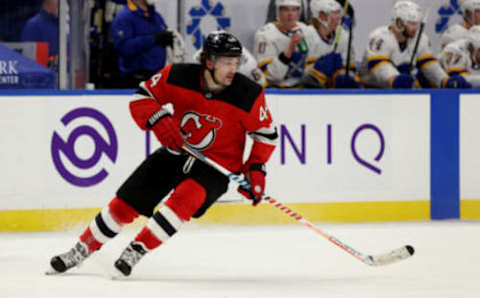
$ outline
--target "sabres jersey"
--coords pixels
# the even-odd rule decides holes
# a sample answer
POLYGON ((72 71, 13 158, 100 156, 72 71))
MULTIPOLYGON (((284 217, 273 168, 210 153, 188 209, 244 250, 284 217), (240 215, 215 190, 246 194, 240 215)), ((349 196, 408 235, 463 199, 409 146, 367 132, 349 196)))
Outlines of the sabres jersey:
POLYGON ((441 48, 442 49, 448 44, 457 40, 466 38, 468 35, 468 29, 463 25, 458 24, 454 24, 450 26, 441 34, 440 38, 441 48))
POLYGON ((254 144, 259 143, 274 148, 277 137, 271 114, 266 103, 263 88, 240 73, 236 73, 231 85, 218 92, 213 92, 206 89, 203 74, 204 68, 197 64, 174 64, 167 66, 147 81, 141 83, 141 87, 136 96, 139 100, 150 99, 159 106, 153 105, 151 111, 145 111, 146 114, 151 115, 166 104, 170 104, 173 108, 173 118, 177 120, 188 144, 232 172, 239 172, 243 162, 243 157, 247 134, 253 138, 254 144))
POLYGON ((473 62, 470 53, 468 49, 469 42, 465 39, 461 39, 456 41, 448 43, 441 51, 438 56, 439 61, 441 65, 447 73, 451 76, 460 75, 464 77, 474 88, 480 88, 480 72, 477 66, 473 62))
MULTIPOLYGON (((270 86, 285 88, 298 86, 301 82, 305 70, 306 60, 308 53, 303 54, 296 48, 292 55, 291 60, 287 64, 279 58, 280 54, 284 52, 288 47, 291 39, 289 32, 284 31, 279 23, 272 22, 265 25, 256 32, 254 44, 254 56, 256 57, 259 67, 263 72, 270 86)), ((302 33, 308 48, 312 46, 315 39, 315 33, 303 23, 297 21, 297 25, 302 33)))
POLYGON ((257 61, 251 53, 244 47, 242 50, 242 55, 240 61, 240 65, 238 71, 254 81, 263 87, 267 87, 267 82, 266 78, 264 74, 258 67, 257 61))
MULTIPOLYGON (((361 78, 365 85, 370 87, 385 88, 390 88, 394 77, 401 73, 410 74, 409 67, 416 41, 416 37, 407 40, 404 48, 401 48, 393 33, 392 33, 387 25, 376 29, 370 34, 368 44, 365 50, 360 71, 361 78)), ((423 87, 434 87, 438 88, 442 86, 442 81, 448 77, 434 56, 431 50, 428 37, 422 33, 412 68, 418 70, 418 74, 425 78, 428 85, 423 87)))
POLYGON ((469 72, 471 67, 472 63, 467 47, 468 47, 468 41, 464 39, 461 39, 450 43, 445 46, 439 54, 438 58, 441 65, 448 74, 455 75, 461 74, 465 72, 469 72))
MULTIPOLYGON (((317 32, 313 25, 309 25, 308 27, 314 34, 314 38, 315 40, 308 53, 308 57, 306 63, 306 73, 307 73, 314 78, 313 84, 319 87, 327 87, 328 83, 328 78, 325 77, 325 75, 319 74, 313 67, 313 66, 317 59, 321 57, 331 53, 335 50, 335 52, 341 54, 343 67, 340 71, 343 72, 346 66, 348 53, 348 35, 351 34, 347 31, 343 30, 339 38, 339 41, 336 49, 334 49, 334 46, 336 38, 335 36, 330 40, 326 40, 321 37, 317 32)), ((354 73, 355 69, 355 57, 353 47, 351 47, 350 68, 354 73)))

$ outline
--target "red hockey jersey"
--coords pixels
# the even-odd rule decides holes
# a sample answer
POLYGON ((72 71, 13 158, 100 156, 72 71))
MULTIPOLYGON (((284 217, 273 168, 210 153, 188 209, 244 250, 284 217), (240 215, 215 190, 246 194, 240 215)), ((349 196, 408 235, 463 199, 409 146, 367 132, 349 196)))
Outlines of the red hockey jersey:
MULTIPOLYGON (((248 163, 266 163, 274 149, 278 135, 273 123, 271 114, 266 104, 263 88, 238 72, 234 78, 231 85, 218 92, 209 92, 205 86, 202 66, 195 64, 175 64, 167 66, 147 81, 143 82, 136 98, 148 101, 148 111, 142 112, 146 119, 162 108, 166 104, 173 104, 173 117, 178 120, 185 135, 185 140, 193 147, 232 172, 239 172, 242 166, 247 133, 253 138, 254 142, 248 163)), ((147 129, 145 125, 139 124, 142 129, 147 129)), ((135 119, 138 124, 140 119, 135 119)))

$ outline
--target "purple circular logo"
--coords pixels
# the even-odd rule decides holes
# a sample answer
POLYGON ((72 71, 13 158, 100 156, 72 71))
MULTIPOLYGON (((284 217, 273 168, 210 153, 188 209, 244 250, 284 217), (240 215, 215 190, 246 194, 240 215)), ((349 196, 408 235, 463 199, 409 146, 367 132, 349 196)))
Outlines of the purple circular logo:
POLYGON ((61 121, 66 128, 72 121, 83 117, 87 117, 96 121, 104 128, 109 140, 105 140, 99 132, 93 127, 86 125, 81 125, 71 130, 67 140, 62 139, 57 132, 53 133, 51 145, 51 153, 54 165, 59 173, 65 180, 74 185, 81 187, 88 187, 97 184, 107 178, 108 172, 103 168, 98 172, 94 174, 89 173, 86 177, 81 177, 69 171, 62 160, 60 152, 63 156, 70 161, 71 165, 76 168, 75 173, 88 170, 97 165, 103 152, 114 163, 117 157, 118 147, 117 138, 113 126, 105 115, 95 109, 83 107, 73 110, 62 117, 61 121), (94 152, 90 157, 86 158, 79 157, 75 151, 75 144, 79 137, 83 136, 90 137, 94 144, 94 152))

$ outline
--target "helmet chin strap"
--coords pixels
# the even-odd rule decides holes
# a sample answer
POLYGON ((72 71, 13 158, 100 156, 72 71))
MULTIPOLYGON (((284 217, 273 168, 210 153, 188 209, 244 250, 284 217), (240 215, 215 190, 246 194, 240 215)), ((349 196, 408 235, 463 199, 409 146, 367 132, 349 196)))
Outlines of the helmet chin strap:
POLYGON ((321 19, 320 17, 315 18, 321 26, 322 24, 325 29, 325 32, 327 40, 329 40, 335 35, 336 31, 337 30, 331 30, 329 25, 331 18, 331 17, 330 13, 329 13, 326 21, 321 19))
POLYGON ((208 69, 207 67, 207 69, 209 72, 215 84, 220 85, 221 87, 221 83, 217 81, 214 74, 215 70, 215 67, 212 68, 214 69, 208 69))
POLYGON ((319 17, 318 20, 320 23, 321 24, 326 28, 327 32, 328 35, 329 33, 330 35, 331 31, 329 27, 330 17, 331 19, 330 14, 328 14, 327 19, 325 22, 322 18, 319 17))
MULTIPOLYGON (((209 72, 211 77, 213 81, 216 85, 222 86, 222 84, 216 79, 215 74, 215 64, 212 69, 209 69, 207 66, 206 68, 208 72, 209 72)), ((212 60, 215 61, 216 61, 216 58, 215 57, 211 57, 212 60)), ((209 89, 207 85, 205 86, 209 89)))
POLYGON ((405 33, 406 29, 406 28, 405 24, 403 24, 403 20, 401 20, 403 25, 403 26, 402 27, 398 27, 397 24, 397 22, 394 23, 393 26, 392 26, 396 33, 397 32, 399 34, 406 40, 408 39, 405 33))

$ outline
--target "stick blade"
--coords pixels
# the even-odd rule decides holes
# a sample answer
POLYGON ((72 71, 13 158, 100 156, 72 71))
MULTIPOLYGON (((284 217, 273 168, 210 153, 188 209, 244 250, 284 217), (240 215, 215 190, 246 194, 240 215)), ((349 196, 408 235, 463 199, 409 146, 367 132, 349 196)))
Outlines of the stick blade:
POLYGON ((59 275, 63 273, 58 272, 52 268, 48 268, 45 272, 45 275, 51 276, 54 275, 59 275))
POLYGON ((369 260, 368 264, 375 266, 381 266, 391 264, 406 259, 410 257, 414 254, 414 248, 410 245, 406 245, 404 246, 384 254, 372 256, 368 256, 369 260))

